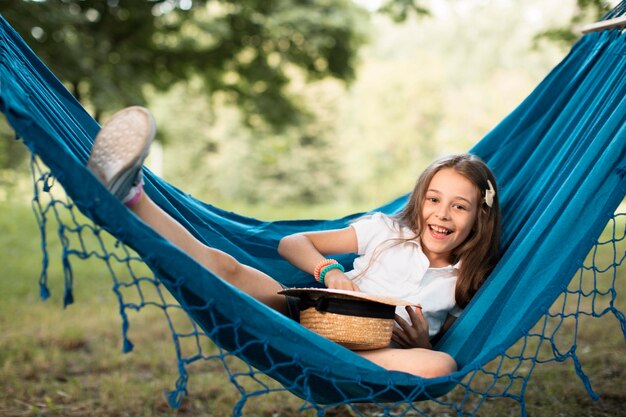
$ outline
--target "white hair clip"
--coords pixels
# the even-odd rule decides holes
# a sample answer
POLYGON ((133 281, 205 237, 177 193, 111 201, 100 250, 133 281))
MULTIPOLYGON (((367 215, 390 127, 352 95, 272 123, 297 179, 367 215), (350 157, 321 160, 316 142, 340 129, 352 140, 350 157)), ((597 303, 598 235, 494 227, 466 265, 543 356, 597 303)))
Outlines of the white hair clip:
POLYGON ((493 204, 496 192, 490 180, 486 181, 488 182, 489 187, 485 192, 485 203, 491 208, 493 204))

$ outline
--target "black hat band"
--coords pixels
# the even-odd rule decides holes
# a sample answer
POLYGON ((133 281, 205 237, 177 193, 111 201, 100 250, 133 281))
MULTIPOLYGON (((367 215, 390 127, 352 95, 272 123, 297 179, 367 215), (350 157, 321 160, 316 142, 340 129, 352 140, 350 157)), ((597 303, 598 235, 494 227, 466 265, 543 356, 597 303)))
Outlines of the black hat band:
POLYGON ((322 295, 313 299, 305 296, 301 298, 300 311, 310 308, 314 308, 320 312, 325 312, 343 315, 371 318, 392 319, 395 317, 395 306, 364 300, 359 300, 342 298, 330 297, 322 295))

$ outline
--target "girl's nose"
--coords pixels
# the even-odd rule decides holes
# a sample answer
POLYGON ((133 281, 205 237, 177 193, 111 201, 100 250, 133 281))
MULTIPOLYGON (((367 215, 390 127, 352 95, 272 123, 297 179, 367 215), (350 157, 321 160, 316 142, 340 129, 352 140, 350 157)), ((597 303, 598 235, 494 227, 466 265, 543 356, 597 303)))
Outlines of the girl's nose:
POLYGON ((449 218, 449 207, 446 205, 442 205, 444 204, 440 205, 436 213, 437 218, 441 219, 442 220, 448 220, 449 218))

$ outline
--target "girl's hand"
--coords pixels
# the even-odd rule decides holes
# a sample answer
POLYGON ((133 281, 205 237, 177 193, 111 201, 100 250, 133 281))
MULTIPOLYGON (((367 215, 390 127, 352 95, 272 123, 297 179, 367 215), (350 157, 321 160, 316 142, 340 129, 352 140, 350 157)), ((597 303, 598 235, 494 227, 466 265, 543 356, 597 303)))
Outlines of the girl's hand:
POLYGON ((422 313, 420 306, 415 307, 409 306, 405 306, 411 320, 411 323, 406 322, 403 318, 396 314, 395 319, 396 323, 401 327, 394 326, 392 336, 392 340, 402 348, 422 348, 433 349, 429 339, 428 324, 422 313))
POLYGON ((324 283, 327 288, 345 290, 360 291, 358 286, 343 273, 339 269, 329 271, 324 278, 324 283))

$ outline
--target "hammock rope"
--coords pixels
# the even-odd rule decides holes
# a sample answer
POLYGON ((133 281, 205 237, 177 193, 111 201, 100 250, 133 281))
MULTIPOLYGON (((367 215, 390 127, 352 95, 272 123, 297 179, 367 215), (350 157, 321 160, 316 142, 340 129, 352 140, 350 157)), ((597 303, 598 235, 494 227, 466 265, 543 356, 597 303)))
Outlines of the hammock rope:
MULTIPOLYGON (((65 280, 64 305, 73 303, 73 262, 97 258, 110 273, 122 320, 123 352, 131 352, 129 312, 155 308, 161 311, 172 335, 180 375, 167 401, 176 408, 187 394, 188 367, 199 361, 218 362, 241 395, 232 415, 241 416, 250 398, 286 390, 304 399, 302 410, 314 409, 321 416, 330 407, 345 405, 361 416, 364 407, 376 407, 385 415, 414 412, 424 416, 436 406, 461 416, 474 415, 488 398, 506 398, 518 403, 521 415, 527 414, 523 395, 537 364, 570 360, 591 396, 597 398, 578 358, 576 336, 581 316, 603 317, 610 313, 618 320, 626 339, 626 320, 617 302, 617 282, 625 255, 625 215, 619 208, 626 190, 626 37, 620 29, 585 35, 534 92, 471 150, 489 164, 500 182, 504 221, 504 257, 475 298, 436 348, 450 353, 459 363, 459 372, 431 380, 382 369, 350 351, 316 335, 227 284, 152 231, 110 195, 84 167, 98 126, 6 22, 0 18, 0 109, 33 155, 31 169, 34 185, 33 209, 41 231, 43 259, 40 292, 43 299, 50 297, 47 278, 50 223, 55 223, 65 280), (567 326, 575 329, 573 340, 564 340, 563 331, 567 326)), ((288 286, 311 285, 314 280, 279 257, 275 247, 282 236, 300 231, 341 227, 364 213, 357 213, 340 219, 267 222, 230 213, 198 201, 145 170, 146 192, 198 238, 275 277, 288 286)), ((394 214, 406 201, 406 195, 375 210, 394 214)), ((624 14, 624 1, 608 17, 624 14)), ((352 256, 339 258, 349 268, 352 256)))

